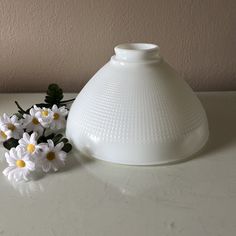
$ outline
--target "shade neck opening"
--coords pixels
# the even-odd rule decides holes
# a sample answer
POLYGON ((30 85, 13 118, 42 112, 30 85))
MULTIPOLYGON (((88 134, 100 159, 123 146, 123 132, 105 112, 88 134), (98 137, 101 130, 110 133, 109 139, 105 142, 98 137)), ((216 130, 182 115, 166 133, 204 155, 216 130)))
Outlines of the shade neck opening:
POLYGON ((129 43, 125 44, 121 44, 117 46, 114 48, 115 54, 115 59, 120 61, 135 62, 150 60, 155 60, 160 59, 159 51, 159 47, 158 46, 154 44, 142 43, 129 43))

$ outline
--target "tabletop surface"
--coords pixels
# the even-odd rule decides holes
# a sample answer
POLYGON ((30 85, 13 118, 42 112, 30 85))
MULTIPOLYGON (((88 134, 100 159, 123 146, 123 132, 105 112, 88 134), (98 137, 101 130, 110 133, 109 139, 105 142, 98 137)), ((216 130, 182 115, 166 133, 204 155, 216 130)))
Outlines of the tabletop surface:
MULTIPOLYGON (((101 161, 85 158, 74 151, 68 158, 66 168, 57 173, 47 175, 37 181, 17 184, 10 182, 0 173, 0 235, 49 236, 53 235, 108 236, 124 235, 133 236, 178 236, 232 236, 236 236, 236 92, 207 92, 197 94, 206 110, 208 117, 210 129, 210 138, 204 149, 188 161, 173 165, 165 166, 141 167, 127 166, 112 164, 101 161)), ((17 111, 13 101, 17 100, 25 108, 29 107, 32 103, 41 102, 44 96, 43 94, 0 94, 0 114, 5 112, 9 114, 17 111)), ((0 172, 6 167, 5 162, 0 162, 0 172)), ((4 150, 1 146, 0 151, 0 157, 4 156, 4 150)), ((68 98, 74 97, 74 94, 67 94, 68 98)))

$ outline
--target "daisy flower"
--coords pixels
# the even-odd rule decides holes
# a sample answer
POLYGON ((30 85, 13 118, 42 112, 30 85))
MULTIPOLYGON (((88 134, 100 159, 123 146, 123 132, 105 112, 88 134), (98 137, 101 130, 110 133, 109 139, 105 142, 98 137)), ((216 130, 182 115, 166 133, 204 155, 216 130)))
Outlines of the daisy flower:
POLYGON ((50 125, 53 119, 53 113, 51 109, 47 108, 41 108, 37 107, 36 111, 35 116, 44 128, 48 128, 50 125))
POLYGON ((40 107, 39 109, 38 107, 34 105, 34 107, 30 109, 30 115, 26 114, 24 114, 24 127, 25 127, 27 132, 32 132, 30 131, 36 132, 40 135, 44 134, 43 133, 44 128, 43 127, 40 123, 38 119, 36 117, 36 112, 39 111, 40 107))
POLYGON ((0 126, 2 131, 6 133, 7 130, 10 130, 11 132, 11 136, 16 139, 18 139, 22 136, 23 130, 22 126, 21 121, 19 121, 16 115, 9 117, 5 112, 1 118, 0 116, 0 126))
POLYGON ((65 165, 66 154, 65 152, 60 149, 62 149, 64 145, 62 142, 54 146, 54 144, 52 140, 47 140, 47 146, 46 144, 43 148, 42 156, 41 154, 40 161, 41 167, 44 172, 49 172, 52 168, 55 172, 56 171, 61 167, 65 165))
POLYGON ((57 130, 65 128, 66 120, 65 118, 68 113, 68 111, 65 107, 65 106, 58 108, 57 105, 53 105, 52 109, 53 115, 53 119, 50 125, 50 128, 53 130, 57 130))
POLYGON ((26 154, 25 153, 22 148, 18 147, 19 148, 13 148, 8 152, 5 154, 6 160, 9 166, 5 169, 4 168, 3 174, 8 177, 9 180, 21 181, 22 180, 26 181, 29 180, 30 173, 35 170, 35 164, 31 161, 29 156, 26 154))
POLYGON ((38 155, 42 148, 42 144, 37 144, 37 132, 36 134, 35 132, 30 135, 28 133, 24 133, 22 138, 18 141, 19 143, 19 145, 25 153, 32 157, 36 157, 38 155))
POLYGON ((7 140, 12 137, 12 133, 11 130, 6 129, 8 128, 3 127, 1 128, 0 126, 0 143, 1 143, 7 140))

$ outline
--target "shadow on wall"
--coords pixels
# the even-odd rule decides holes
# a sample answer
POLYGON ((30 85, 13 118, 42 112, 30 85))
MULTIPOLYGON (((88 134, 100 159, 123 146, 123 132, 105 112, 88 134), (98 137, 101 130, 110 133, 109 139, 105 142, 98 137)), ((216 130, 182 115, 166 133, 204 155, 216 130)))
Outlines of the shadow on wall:
POLYGON ((206 155, 223 151, 229 147, 236 144, 236 127, 235 123, 236 119, 236 95, 232 94, 229 99, 228 94, 217 94, 214 93, 210 94, 201 94, 200 98, 207 113, 208 119, 209 124, 210 134, 208 142, 205 147, 198 155, 199 156, 204 158, 206 155), (233 100, 232 98, 233 95, 233 100))

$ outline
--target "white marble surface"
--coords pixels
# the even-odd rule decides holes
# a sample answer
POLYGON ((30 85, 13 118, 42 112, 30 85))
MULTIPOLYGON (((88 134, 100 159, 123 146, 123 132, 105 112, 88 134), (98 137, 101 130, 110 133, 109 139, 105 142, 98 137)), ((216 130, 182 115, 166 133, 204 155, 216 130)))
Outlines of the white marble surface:
MULTIPOLYGON (((76 153, 70 154, 66 169, 56 174, 48 175, 34 182, 24 183, 13 185, 2 175, 0 175, 0 235, 24 235, 45 236, 56 235, 105 236, 109 235, 150 236, 154 235, 167 236, 206 236, 236 236, 236 92, 212 92, 199 94, 208 115, 210 127, 210 140, 205 148, 191 160, 176 165, 149 167, 135 167, 118 165, 82 158, 76 153)), ((4 112, 11 113, 16 110, 13 100, 17 100, 25 107, 36 102, 41 102, 43 94, 0 94, 0 115, 4 112)), ((5 163, 0 161, 0 171, 4 169, 5 163)), ((0 156, 4 156, 4 149, 0 147, 0 156)), ((70 93, 67 97, 74 97, 70 93)))

